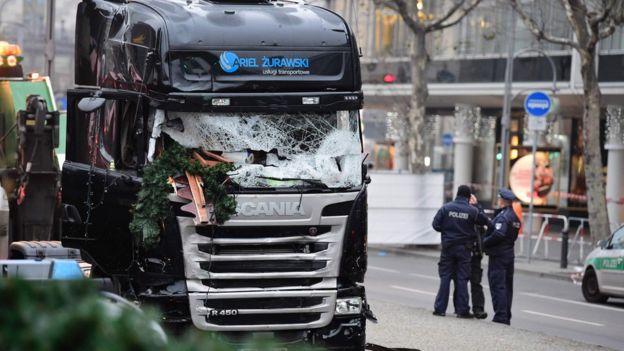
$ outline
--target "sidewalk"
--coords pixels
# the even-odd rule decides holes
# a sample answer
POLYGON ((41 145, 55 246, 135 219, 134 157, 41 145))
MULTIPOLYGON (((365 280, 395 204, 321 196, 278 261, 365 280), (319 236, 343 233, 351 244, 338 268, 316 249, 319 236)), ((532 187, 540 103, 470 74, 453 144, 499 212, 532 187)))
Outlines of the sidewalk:
POLYGON ((464 320, 453 317, 437 317, 432 315, 430 311, 420 308, 409 307, 371 299, 369 302, 379 320, 379 324, 367 323, 367 342, 389 348, 430 351, 446 351, 450 350, 475 351, 493 350, 522 351, 604 351, 613 349, 602 346, 598 346, 554 336, 550 336, 540 332, 529 331, 514 327, 513 320, 511 327, 484 320, 464 320))
MULTIPOLYGON (((541 277, 568 281, 572 281, 574 276, 578 275, 584 267, 575 265, 569 264, 567 269, 561 269, 559 262, 532 259, 530 264, 525 257, 517 257, 515 263, 515 271, 527 274, 535 275, 541 277)), ((403 246, 369 245, 369 253, 378 255, 385 253, 392 253, 402 255, 409 255, 427 258, 437 261, 440 256, 440 248, 437 246, 403 246)), ((483 258, 483 266, 487 267, 488 258, 483 258)))

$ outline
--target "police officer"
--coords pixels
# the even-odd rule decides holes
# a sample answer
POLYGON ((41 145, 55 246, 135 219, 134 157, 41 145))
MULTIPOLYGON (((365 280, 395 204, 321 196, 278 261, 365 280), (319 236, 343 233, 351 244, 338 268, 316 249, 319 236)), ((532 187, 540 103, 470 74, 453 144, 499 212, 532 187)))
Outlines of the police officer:
POLYGON ((498 205, 499 209, 494 219, 484 238, 483 245, 485 252, 489 257, 488 272, 488 277, 491 293, 493 306, 495 313, 492 321, 509 325, 511 318, 511 310, 513 291, 514 259, 515 259, 514 244, 518 236, 519 229, 521 225, 520 221, 512 207, 512 203, 517 199, 509 189, 501 189, 499 192, 498 205))
POLYGON ((475 225, 488 225, 489 219, 475 207, 468 204, 471 196, 471 189, 465 185, 458 186, 456 199, 442 206, 435 215, 432 225, 435 230, 441 232, 442 250, 439 265, 440 286, 435 301, 433 315, 445 316, 449 295, 450 283, 454 276, 456 280, 455 288, 457 292, 456 307, 456 313, 458 318, 474 318, 469 309, 467 283, 470 276, 471 266, 471 253, 476 236, 475 225))
MULTIPOLYGON (((483 273, 483 271, 481 263, 483 255, 482 242, 482 237, 485 232, 485 226, 476 226, 476 236, 472 251, 471 262, 471 271, 469 280, 470 286, 470 295, 472 303, 472 310, 476 319, 485 319, 488 315, 484 310, 485 298, 482 285, 481 284, 483 273)), ((469 200, 470 204, 477 207, 480 211, 482 210, 474 193, 469 200)), ((457 289, 455 289, 453 297, 454 304, 457 305, 457 289)))

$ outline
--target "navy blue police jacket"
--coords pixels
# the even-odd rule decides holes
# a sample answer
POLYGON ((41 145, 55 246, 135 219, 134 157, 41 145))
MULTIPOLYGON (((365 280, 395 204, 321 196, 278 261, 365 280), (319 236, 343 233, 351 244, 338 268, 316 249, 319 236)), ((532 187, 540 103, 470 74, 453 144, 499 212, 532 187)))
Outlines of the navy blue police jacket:
POLYGON ((441 232, 441 239, 443 248, 455 245, 472 244, 477 240, 477 234, 475 230, 475 225, 489 225, 489 220, 485 214, 477 208, 470 205, 467 198, 458 197, 453 201, 445 204, 439 209, 434 218, 432 226, 436 231, 441 232))
POLYGON ((485 253, 491 256, 497 256, 501 255, 510 256, 514 256, 514 244, 518 236, 519 229, 521 224, 512 207, 508 206, 500 210, 493 220, 483 240, 483 246, 485 253))

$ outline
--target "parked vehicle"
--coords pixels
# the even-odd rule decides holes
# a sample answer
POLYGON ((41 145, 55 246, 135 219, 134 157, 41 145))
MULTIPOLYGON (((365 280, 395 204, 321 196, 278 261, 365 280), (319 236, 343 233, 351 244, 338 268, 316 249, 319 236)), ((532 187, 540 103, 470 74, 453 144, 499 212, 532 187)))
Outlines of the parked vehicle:
POLYGON ((24 76, 21 62, 23 58, 19 46, 0 40, 0 175, 1 185, 4 191, 0 191, 0 201, 5 201, 5 194, 7 203, 0 205, 0 212, 6 213, 6 206, 9 210, 8 218, 0 217, 0 259, 11 254, 6 250, 12 242, 28 240, 46 241, 60 239, 60 171, 56 151, 64 134, 60 131, 61 120, 60 114, 56 109, 54 97, 48 77, 42 77, 35 73, 24 76))
POLYGON ((624 297, 624 226, 620 226, 607 240, 602 240, 598 243, 598 247, 588 255, 585 262, 585 266, 582 283, 582 291, 585 298, 588 302, 599 303, 606 302, 609 297, 624 297))

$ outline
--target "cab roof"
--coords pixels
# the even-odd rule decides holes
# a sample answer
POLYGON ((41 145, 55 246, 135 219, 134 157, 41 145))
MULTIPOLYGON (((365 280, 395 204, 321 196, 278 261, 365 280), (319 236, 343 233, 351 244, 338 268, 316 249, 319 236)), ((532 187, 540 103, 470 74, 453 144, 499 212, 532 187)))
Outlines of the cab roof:
POLYGON ((135 0, 134 3, 140 3, 151 8, 163 18, 167 29, 169 50, 197 49, 199 47, 222 48, 256 48, 265 46, 269 48, 321 48, 325 47, 334 49, 351 47, 349 30, 342 18, 329 10, 314 6, 292 1, 228 1, 206 0, 135 0))

